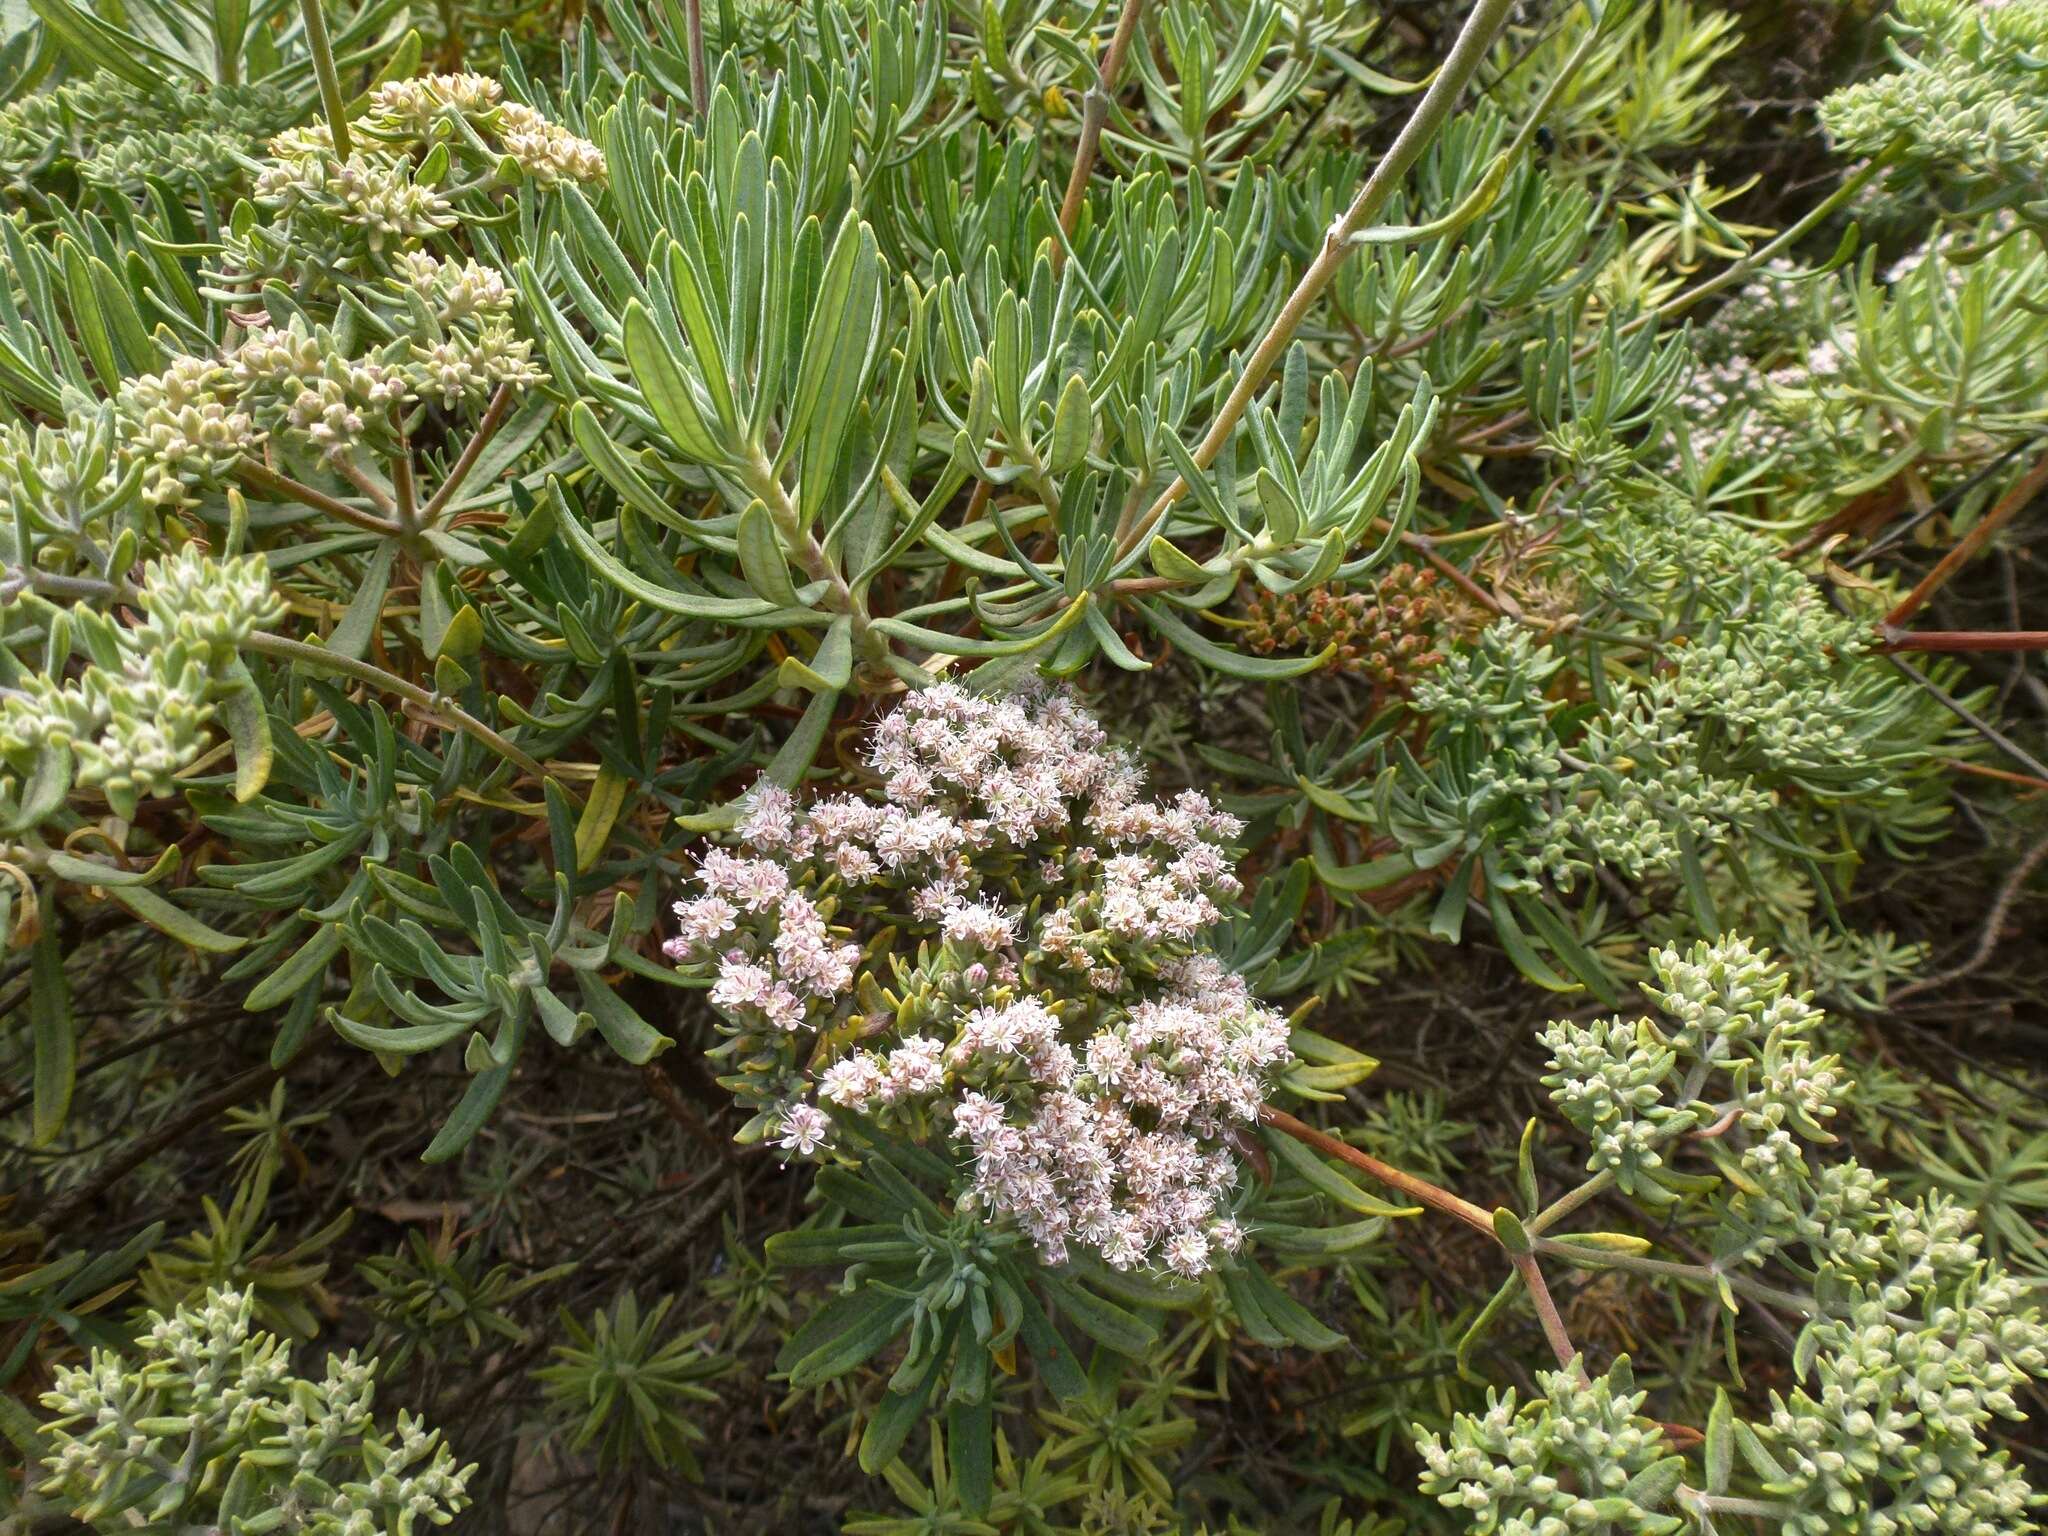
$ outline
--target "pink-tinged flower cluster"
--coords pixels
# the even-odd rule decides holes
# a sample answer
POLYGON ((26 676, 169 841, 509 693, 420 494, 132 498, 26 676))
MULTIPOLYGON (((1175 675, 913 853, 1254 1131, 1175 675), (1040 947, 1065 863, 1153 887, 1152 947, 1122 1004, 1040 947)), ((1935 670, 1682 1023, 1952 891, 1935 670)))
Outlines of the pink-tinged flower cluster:
POLYGON ((946 684, 913 695, 876 727, 867 757, 879 787, 805 806, 772 785, 752 794, 737 829, 740 851, 707 851, 667 953, 710 976, 710 1001, 729 1025, 734 1086, 789 1155, 818 1156, 849 1116, 946 1151, 962 1175, 955 1199, 1024 1230, 1051 1263, 1081 1244, 1119 1268, 1160 1267, 1197 1275, 1244 1238, 1231 1209, 1240 1169, 1229 1138, 1256 1116, 1274 1074, 1290 1060, 1288 1026, 1203 946, 1203 936, 1241 889, 1223 844, 1241 825, 1192 791, 1165 803, 1145 798, 1141 770, 1067 694, 989 699, 946 684))

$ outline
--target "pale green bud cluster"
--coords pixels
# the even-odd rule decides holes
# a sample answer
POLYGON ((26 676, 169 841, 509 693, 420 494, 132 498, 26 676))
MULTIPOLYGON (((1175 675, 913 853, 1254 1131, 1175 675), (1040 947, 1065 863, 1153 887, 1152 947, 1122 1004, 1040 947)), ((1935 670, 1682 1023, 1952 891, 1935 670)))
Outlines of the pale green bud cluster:
POLYGON ((43 1491, 62 1497, 77 1518, 101 1530, 208 1528, 241 1536, 276 1532, 323 1536, 404 1536, 449 1522, 468 1502, 465 1487, 475 1468, 459 1468, 451 1451, 419 1420, 401 1411, 393 1430, 380 1429, 373 1418, 374 1368, 354 1355, 331 1357, 319 1382, 293 1376, 286 1348, 272 1335, 251 1331, 251 1295, 213 1289, 202 1304, 153 1315, 133 1364, 112 1350, 94 1350, 86 1367, 61 1368, 43 1402, 55 1416, 43 1429, 51 1445, 43 1491))
POLYGON ((1589 1382, 1578 1367, 1544 1378, 1545 1398, 1515 1411, 1512 1398, 1456 1420, 1449 1437, 1423 1436, 1424 1490, 1470 1515, 1477 1531, 1539 1536, 1585 1531, 1713 1530, 1716 1509, 1760 1517, 1797 1536, 1934 1531, 1996 1536, 2031 1530, 2036 1497, 1989 1433, 1995 1419, 2017 1419, 2028 1379, 2048 1375, 2048 1337, 2025 1285, 1982 1256, 1969 1210, 1944 1195, 1910 1203, 1888 1196, 1883 1179, 1851 1158, 1821 1163, 1811 1151, 1846 1084, 1833 1057, 1816 1057, 1810 1039, 1823 1019, 1769 958, 1739 938, 1651 955, 1657 984, 1646 988, 1665 1021, 1553 1022, 1542 1035, 1552 1052, 1552 1098, 1593 1144, 1590 1168, 1630 1194, 1666 1208, 1689 1202, 1715 1226, 1711 1262, 1698 1270, 1731 1300, 1739 1294, 1806 1319, 1790 1361, 1794 1386, 1772 1393, 1768 1418, 1739 1424, 1717 1408, 1701 1488, 1687 1486, 1683 1461, 1655 1459, 1656 1432, 1624 1372, 1589 1382), (1671 1165, 1682 1139, 1694 1140, 1722 1177, 1676 1171, 1671 1165), (1758 1496, 1727 1496, 1736 1453, 1758 1496))
MULTIPOLYGON (((121 451, 119 422, 111 406, 77 401, 62 424, 30 427, 16 423, 0 434, 0 564, 14 568, 13 585, 26 580, 31 556, 39 569, 65 572, 81 563, 92 567, 91 551, 106 549, 124 531, 143 538, 154 530, 139 497, 144 470, 140 459, 121 451), (27 528, 32 548, 20 548, 20 530, 27 528)), ((0 576, 0 594, 12 585, 0 576)))
POLYGON ((267 564, 259 555, 217 562, 189 548, 147 566, 141 600, 148 616, 132 628, 92 619, 94 652, 112 652, 70 679, 46 670, 24 673, 11 691, 0 692, 0 760, 23 778, 38 771, 45 753, 69 754, 74 764, 73 784, 99 790, 119 815, 131 817, 140 799, 172 791, 176 774, 202 752, 218 704, 232 692, 254 687, 237 654, 248 635, 277 623, 284 607, 272 590, 267 564))
POLYGON ((2031 0, 1986 5, 1979 0, 1910 0, 1899 6, 1893 25, 1918 48, 1894 71, 1835 92, 1820 103, 1821 122, 1839 149, 1850 154, 1875 155, 1890 150, 1908 166, 2038 195, 2042 155, 2048 151, 2048 84, 2041 80, 2038 58, 2048 43, 2048 4, 2031 0))
POLYGON ((1537 1377, 1543 1395, 1517 1408, 1515 1391, 1491 1397, 1485 1414, 1458 1414, 1446 1435, 1421 1435, 1416 1446, 1425 1461, 1422 1490, 1471 1521, 1471 1530, 1491 1536, 1647 1536, 1680 1530, 1684 1522, 1656 1512, 1679 1483, 1683 1465, 1669 1450, 1658 1427, 1638 1416, 1646 1394, 1636 1389, 1625 1355, 1603 1377, 1588 1379, 1580 1361, 1537 1377))
POLYGON ((1929 769, 1943 726, 1926 723, 1924 701, 1870 657, 1869 626, 1835 613, 1767 539, 1668 499, 1587 521, 1596 579, 1633 615, 1650 606, 1668 611, 1671 637, 1656 668, 1613 668, 1595 680, 1567 676, 1564 656, 1522 624, 1504 619, 1457 649, 1413 690, 1415 707, 1434 721, 1429 758, 1406 761, 1385 790, 1391 829, 1426 867, 1469 852, 1492 853, 1489 878, 1507 888, 1536 889, 1547 879, 1566 891, 1596 867, 1636 880, 1675 876, 1692 849, 1721 848, 1738 834, 1816 798, 1896 797, 1902 776, 1929 769), (1576 682, 1594 694, 1593 704, 1564 707, 1576 682))
POLYGON ((75 159, 81 177, 93 184, 140 196, 147 176, 177 187, 205 188, 217 198, 246 181, 245 156, 302 110, 294 94, 275 84, 217 85, 207 90, 144 90, 103 70, 46 91, 28 94, 0 108, 0 180, 27 180, 56 160, 75 159))
POLYGON ((271 160, 255 181, 251 198, 265 216, 264 224, 231 232, 228 246, 240 266, 267 274, 308 253, 323 267, 368 274, 460 223, 462 195, 526 181, 539 188, 603 180, 605 167, 602 151, 524 104, 506 100, 498 81, 481 75, 438 75, 384 83, 350 124, 352 154, 338 156, 330 127, 321 122, 291 129, 270 140, 271 160))
POLYGON ((172 130, 149 130, 109 141, 80 166, 81 175, 92 184, 137 196, 145 193, 149 179, 213 191, 244 183, 249 142, 244 134, 211 125, 172 130))

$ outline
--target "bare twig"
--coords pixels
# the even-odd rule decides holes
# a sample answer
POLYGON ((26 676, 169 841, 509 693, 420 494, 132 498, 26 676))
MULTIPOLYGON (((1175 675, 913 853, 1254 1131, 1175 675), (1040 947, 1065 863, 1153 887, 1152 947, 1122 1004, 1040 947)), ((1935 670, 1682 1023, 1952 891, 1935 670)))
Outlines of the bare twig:
POLYGON ((1921 993, 1937 990, 1973 974, 1987 963, 1996 949, 2012 910, 2028 880, 2048 857, 2048 837, 2035 843, 2010 872, 2000 887, 1981 928, 1977 944, 1968 959, 1956 966, 1935 976, 1919 978, 1892 991, 1886 1001, 1892 1005, 1921 993))
POLYGON ((2048 454, 2043 454, 1970 530, 1900 602, 1885 618, 1886 629, 1903 625, 1971 558, 2048 484, 2048 454))
POLYGON ((494 393, 478 426, 440 486, 421 512, 420 523, 431 527, 456 490, 462 485, 483 451, 502 425, 514 396, 511 383, 501 383, 494 393))

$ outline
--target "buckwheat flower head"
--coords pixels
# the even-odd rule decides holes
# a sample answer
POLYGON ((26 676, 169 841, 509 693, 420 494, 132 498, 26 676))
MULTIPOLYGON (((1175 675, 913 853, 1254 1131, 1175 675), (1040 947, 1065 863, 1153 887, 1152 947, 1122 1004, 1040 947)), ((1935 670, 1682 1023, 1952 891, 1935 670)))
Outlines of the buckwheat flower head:
POLYGON ((959 1171, 955 1205, 1024 1232, 1049 1263, 1088 1248, 1113 1265, 1198 1275, 1244 1244, 1232 1132, 1255 1119, 1276 1074, 1291 1060, 1288 1026, 1206 947, 1203 937, 1241 890, 1224 843, 1241 825, 1197 792, 1149 799, 1139 767, 1067 693, 988 698, 945 684, 913 695, 875 726, 866 754, 877 788, 806 803, 772 784, 750 793, 735 819, 737 848, 706 851, 666 952, 706 979, 735 1075, 724 1079, 758 1115, 748 1130, 796 1157, 829 1156, 842 1128, 928 1143, 959 1171))

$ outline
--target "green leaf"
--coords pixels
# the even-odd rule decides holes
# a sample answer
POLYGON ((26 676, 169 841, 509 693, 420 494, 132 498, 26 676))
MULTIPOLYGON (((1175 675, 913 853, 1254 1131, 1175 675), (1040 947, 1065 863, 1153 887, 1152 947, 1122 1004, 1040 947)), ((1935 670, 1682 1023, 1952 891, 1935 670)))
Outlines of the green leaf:
POLYGON ((622 328, 625 361, 647 404, 673 447, 687 460, 704 464, 724 464, 728 457, 705 422, 689 380, 656 323, 637 299, 628 302, 622 328))
POLYGON ((1129 1359, 1142 1359, 1158 1339, 1157 1329, 1133 1313, 1098 1296, 1085 1286, 1058 1273, 1049 1273, 1043 1278, 1046 1288, 1068 1318, 1084 1333, 1106 1348, 1129 1359))
POLYGON ((549 477, 550 496, 559 503, 554 522, 578 553, 605 579, 634 598, 660 610, 692 618, 727 621, 762 617, 776 611, 775 604, 752 598, 725 598, 657 586, 633 572, 602 546, 569 509, 556 478, 549 477))
POLYGON ((639 1014, 591 972, 579 969, 575 973, 585 1011, 592 1017, 600 1034, 615 1053, 632 1065, 644 1065, 674 1044, 673 1040, 646 1022, 639 1014))
POLYGON ((1413 861, 1407 851, 1399 851, 1356 865, 1333 867, 1323 862, 1321 858, 1311 854, 1311 861, 1317 880, 1328 889, 1346 892, 1357 892, 1378 889, 1416 872, 1413 861))
POLYGON ((39 1148, 49 1145, 57 1137, 68 1115, 76 1074, 76 1042, 70 990, 54 925, 46 924, 31 949, 29 1002, 34 1054, 31 1146, 39 1148))
POLYGON ((1421 1207, 1396 1207, 1365 1192, 1350 1179, 1328 1165, 1318 1153, 1282 1132, 1268 1128, 1262 1132, 1265 1141, 1279 1159, 1297 1172, 1317 1191, 1344 1207, 1360 1214, 1383 1217, 1411 1217, 1421 1214, 1421 1207))
POLYGON ((781 661, 778 677, 782 685, 802 688, 815 693, 836 692, 844 689, 850 681, 852 668, 851 615, 843 614, 833 620, 817 650, 808 663, 792 655, 781 661))
POLYGON ((93 886, 142 886, 155 883, 176 867, 180 860, 178 848, 166 848, 152 867, 145 870, 124 869, 56 850, 47 857, 46 866, 50 873, 70 883, 93 886))
POLYGON ((755 499, 741 515, 737 527, 737 544, 742 571, 748 583, 758 595, 777 608, 795 608, 800 604, 773 518, 764 502, 755 499))
POLYGON ((1218 645, 1203 637, 1166 611, 1162 605, 1141 601, 1136 606, 1147 622, 1180 652, 1200 664, 1225 675, 1253 681, 1275 681, 1301 676, 1322 667, 1335 653, 1334 643, 1313 656, 1293 659, 1256 658, 1218 645))
POLYGON ((1721 1495, 1727 1492, 1731 1480, 1734 1446, 1732 1407, 1725 1388, 1717 1389, 1714 1404, 1708 1418, 1704 1445, 1705 1491, 1712 1495, 1721 1495))
POLYGON ((570 408, 569 423, 573 441, 599 475, 630 508, 665 526, 687 531, 691 525, 661 496, 603 427, 592 408, 580 399, 570 408))
POLYGON ((835 691, 815 694, 795 729, 770 762, 765 774, 770 780, 786 789, 796 789, 814 761, 837 709, 839 694, 835 691))
POLYGON ((147 889, 115 885, 105 887, 108 896, 140 919, 189 947, 211 953, 230 953, 247 945, 247 938, 220 933, 147 889))
POLYGON ((327 639, 325 648, 337 655, 359 660, 367 653, 381 618, 390 575, 399 546, 394 542, 384 541, 374 549, 341 620, 327 639))
POLYGON ((1081 374, 1071 373, 1058 399, 1046 463, 1054 474, 1066 474, 1083 463, 1093 438, 1094 421, 1092 404, 1086 383, 1081 374))
POLYGON ((1020 1286, 1017 1291, 1020 1307, 1019 1334, 1038 1367, 1044 1383, 1063 1402, 1087 1395, 1088 1380, 1068 1345, 1055 1328, 1038 1300, 1028 1287, 1020 1286))
POLYGON ((1488 908, 1497 936, 1510 959, 1524 976, 1550 991, 1573 992, 1584 990, 1583 984, 1566 979, 1554 970, 1528 940, 1514 916, 1504 892, 1496 885, 1489 885, 1488 908))
POLYGON ((237 660, 232 670, 240 675, 217 707, 218 715, 230 735, 236 768, 233 796, 238 803, 246 803, 259 795, 267 782, 276 756, 264 697, 244 665, 237 660))
POLYGON ((1539 1208, 1539 1191, 1534 1162, 1534 1151, 1540 1122, 1538 1117, 1533 1116, 1527 1121, 1519 1142, 1516 1181, 1518 1198, 1522 1201, 1524 1210, 1532 1214, 1539 1208))
POLYGON ((253 987, 245 999, 244 1008, 253 1011, 262 1011, 284 1002, 310 987, 316 987, 328 964, 343 946, 343 930, 340 923, 321 923, 294 954, 253 987))
POLYGON ((514 1063, 486 1067, 475 1075, 451 1116, 441 1127, 420 1159, 426 1164, 439 1164, 457 1156, 474 1138, 494 1110, 510 1080, 514 1063))
POLYGON ((1458 1341, 1455 1354, 1455 1361, 1459 1377, 1475 1384, 1481 1380, 1470 1368, 1471 1353, 1485 1333, 1506 1309, 1521 1288, 1519 1272, 1509 1275, 1458 1341))
POLYGON ((911 1302, 878 1290, 860 1292, 857 1299, 866 1304, 863 1310, 840 1332, 796 1361, 789 1371, 791 1386, 798 1389, 806 1389, 840 1377, 864 1364, 896 1337, 911 1314, 911 1302))
POLYGON ((1148 556, 1155 573, 1168 580, 1189 585, 1200 585, 1211 579, 1212 573, 1161 536, 1155 535, 1148 546, 1148 556))
POLYGON ((1347 1342, 1345 1335, 1329 1328, 1292 1297, 1256 1264, 1247 1263, 1234 1267, 1230 1272, 1256 1301, 1258 1308, 1286 1341, 1304 1348, 1321 1351, 1337 1347, 1347 1342))
POLYGON ((993 1497, 993 1403, 986 1399, 977 1403, 955 1401, 949 1405, 947 1427, 949 1461, 956 1492, 966 1513, 977 1518, 987 1514, 993 1497))
POLYGON ((871 1477, 895 1459, 910 1432, 922 1416, 949 1350, 942 1347, 933 1349, 914 1382, 906 1390, 889 1392, 869 1420, 859 1445, 858 1464, 871 1477))
POLYGON ((1275 541, 1284 547, 1293 545, 1298 539, 1301 525, 1300 512, 1295 501, 1268 470, 1260 468, 1255 483, 1262 512, 1275 541))

